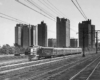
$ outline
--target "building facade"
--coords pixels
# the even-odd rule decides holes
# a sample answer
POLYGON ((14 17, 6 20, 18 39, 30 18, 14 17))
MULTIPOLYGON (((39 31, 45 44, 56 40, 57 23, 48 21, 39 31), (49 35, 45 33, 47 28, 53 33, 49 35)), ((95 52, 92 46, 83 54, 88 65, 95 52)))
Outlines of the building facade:
POLYGON ((30 32, 31 34, 30 30, 30 26, 28 25, 23 25, 22 32, 22 45, 24 48, 28 48, 26 47, 31 46, 31 38, 30 40, 31 37, 30 32))
POLYGON ((15 43, 20 46, 22 46, 22 26, 24 25, 20 24, 17 24, 15 28, 15 43))
POLYGON ((37 46, 38 44, 38 35, 37 26, 31 25, 31 45, 33 45, 37 46))
POLYGON ((78 40, 73 38, 74 39, 70 39, 70 47, 74 48, 78 47, 78 40))
POLYGON ((91 45, 94 49, 95 47, 95 25, 91 25, 91 45))
POLYGON ((57 34, 56 36, 57 40, 57 47, 69 47, 70 45, 70 21, 67 19, 61 18, 61 20, 58 16, 57 18, 57 22, 56 26, 57 24, 56 28, 57 32, 56 30, 57 34))
POLYGON ((37 45, 38 41, 37 43, 37 30, 36 26, 23 24, 17 24, 15 28, 15 43, 16 43, 21 46, 25 48, 29 47, 30 46, 37 45))
POLYGON ((49 39, 48 40, 48 47, 56 47, 56 39, 51 38, 49 39))
POLYGON ((95 28, 92 24, 91 26, 91 20, 86 20, 88 21, 84 21, 81 23, 79 23, 79 29, 78 27, 79 31, 79 47, 83 47, 84 46, 86 48, 91 48, 96 45, 95 44, 94 41, 95 43, 95 28))
POLYGON ((45 24, 42 20, 41 24, 38 24, 38 45, 41 46, 47 47, 48 45, 48 44, 47 41, 48 43, 47 36, 47 27, 46 22, 45 24))

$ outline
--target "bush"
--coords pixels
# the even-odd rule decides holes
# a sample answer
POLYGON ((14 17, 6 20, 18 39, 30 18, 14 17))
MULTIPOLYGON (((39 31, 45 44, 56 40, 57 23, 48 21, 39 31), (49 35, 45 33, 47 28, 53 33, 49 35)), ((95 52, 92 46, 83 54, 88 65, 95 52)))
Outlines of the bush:
POLYGON ((3 45, 0 49, 0 53, 3 54, 13 54, 13 50, 12 47, 7 44, 5 45, 3 45))

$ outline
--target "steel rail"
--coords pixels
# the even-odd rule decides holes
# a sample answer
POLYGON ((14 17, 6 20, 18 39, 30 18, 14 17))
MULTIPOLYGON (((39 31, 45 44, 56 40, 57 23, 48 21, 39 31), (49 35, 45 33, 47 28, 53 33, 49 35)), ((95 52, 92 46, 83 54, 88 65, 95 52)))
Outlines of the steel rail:
MULTIPOLYGON (((18 70, 25 69, 25 68, 35 67, 35 66, 39 66, 39 65, 47 64, 51 62, 60 61, 60 60, 63 60, 63 58, 60 59, 59 58, 53 59, 52 61, 51 59, 48 59, 49 61, 42 62, 38 64, 31 64, 31 65, 24 66, 24 67, 22 66, 22 67, 19 67, 19 68, 17 67, 18 68, 10 69, 10 70, 4 70, 4 71, 0 71, 0 74, 8 73, 13 71, 18 71, 18 70), (59 60, 58 59, 59 59, 59 60)), ((65 59, 69 59, 66 57, 65 59)), ((24 63, 20 63, 20 64, 24 64, 24 63)), ((18 64, 15 64, 15 65, 18 65, 18 64)), ((27 61, 26 63, 28 63, 27 61)), ((31 63, 31 62, 28 62, 31 63)), ((42 60, 43 61, 43 60, 42 60)), ((9 65, 10 66, 10 65, 9 65)), ((12 66, 12 65, 11 66, 12 66)))
POLYGON ((91 76, 92 76, 94 72, 97 68, 100 63, 100 60, 99 62, 95 67, 91 73, 87 78, 86 80, 89 80, 91 76))
POLYGON ((74 79, 83 71, 89 66, 94 63, 94 62, 100 58, 100 56, 94 60, 89 64, 79 71, 79 72, 69 79, 69 80, 73 80, 74 79))
POLYGON ((52 77, 62 73, 63 72, 71 68, 72 68, 78 64, 79 64, 86 61, 87 60, 92 59, 90 58, 92 57, 88 58, 87 57, 81 60, 85 60, 83 61, 79 63, 78 63, 80 60, 73 62, 63 66, 61 66, 55 69, 50 70, 39 75, 29 78, 28 80, 34 79, 46 74, 50 72, 52 72, 56 70, 58 70, 62 68, 71 64, 76 63, 76 64, 66 69, 64 69, 64 70, 50 76, 46 78, 45 79, 45 80, 49 79, 49 77, 52 77))

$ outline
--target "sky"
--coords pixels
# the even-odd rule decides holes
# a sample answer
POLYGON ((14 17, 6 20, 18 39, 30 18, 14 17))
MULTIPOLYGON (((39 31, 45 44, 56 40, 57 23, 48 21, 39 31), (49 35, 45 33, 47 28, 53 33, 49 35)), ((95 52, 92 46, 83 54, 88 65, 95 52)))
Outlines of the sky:
MULTIPOLYGON (((48 38, 56 38, 56 22, 47 18, 44 16, 26 7, 19 3, 15 0, 0 0, 0 13, 3 13, 15 18, 19 19, 33 25, 36 25, 41 23, 41 21, 43 21, 47 24, 48 30, 48 38)), ((78 38, 78 34, 76 34, 78 31, 78 23, 84 21, 85 19, 83 17, 71 1, 72 0, 33 0, 35 3, 39 5, 39 7, 40 7, 54 16, 55 19, 58 16, 61 18, 66 18, 70 20, 70 24, 71 30, 70 29, 71 35, 70 33, 71 38, 78 38), (52 12, 55 11, 56 11, 53 6, 54 5, 58 10, 59 8, 59 12, 56 13, 61 13, 63 14, 59 15, 55 14, 54 12, 52 12), (54 8, 51 9, 54 10, 52 11, 51 11, 50 7, 52 6, 54 8), (51 3, 53 4, 51 5, 50 3, 51 3), (65 16, 62 15, 64 14, 65 16)), ((100 30, 100 0, 77 0, 82 8, 87 17, 87 18, 92 20, 92 24, 96 26, 96 30, 100 30)), ((9 45, 13 46, 15 41, 15 27, 18 22, 11 21, 0 17, 0 44, 1 46, 5 44, 9 44, 9 45)), ((20 1, 36 10, 37 10, 42 13, 43 13, 42 11, 34 6, 33 6, 26 1, 28 0, 18 0, 20 1)), ((4 16, 3 17, 5 16, 0 14, 0 16, 4 16)))

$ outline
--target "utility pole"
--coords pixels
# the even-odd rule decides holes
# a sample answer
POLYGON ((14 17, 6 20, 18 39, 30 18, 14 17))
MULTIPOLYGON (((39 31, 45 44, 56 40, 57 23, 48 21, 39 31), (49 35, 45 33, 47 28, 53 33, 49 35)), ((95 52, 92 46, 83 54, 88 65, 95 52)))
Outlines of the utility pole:
MULTIPOLYGON (((82 40, 83 40, 82 44, 83 43, 82 47, 83 45, 82 49, 82 53, 83 51, 82 57, 85 57, 85 34, 84 29, 82 34, 83 34, 82 40)), ((75 33, 78 34, 80 33, 75 33)))
POLYGON ((85 57, 85 49, 84 51, 85 47, 85 40, 84 29, 83 32, 83 46, 82 50, 83 52, 82 57, 85 57))
POLYGON ((96 55, 98 52, 98 32, 96 32, 96 55))

